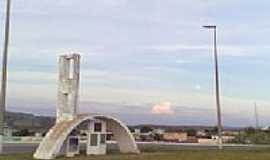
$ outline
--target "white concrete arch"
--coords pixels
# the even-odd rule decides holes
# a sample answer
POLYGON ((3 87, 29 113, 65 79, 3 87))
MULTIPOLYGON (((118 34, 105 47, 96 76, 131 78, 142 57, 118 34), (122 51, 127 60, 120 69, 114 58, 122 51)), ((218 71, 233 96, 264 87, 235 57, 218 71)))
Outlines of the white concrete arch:
POLYGON ((121 153, 139 153, 139 150, 136 143, 134 138, 127 127, 119 120, 110 116, 103 115, 99 114, 79 114, 81 115, 77 115, 74 119, 70 120, 61 121, 61 122, 55 124, 52 128, 47 134, 40 144, 35 153, 34 156, 35 159, 53 159, 60 154, 60 151, 64 143, 68 136, 72 131, 74 129, 79 125, 84 122, 89 120, 100 119, 104 120, 107 122, 107 126, 110 131, 114 134, 115 138, 118 143, 119 147, 121 153))

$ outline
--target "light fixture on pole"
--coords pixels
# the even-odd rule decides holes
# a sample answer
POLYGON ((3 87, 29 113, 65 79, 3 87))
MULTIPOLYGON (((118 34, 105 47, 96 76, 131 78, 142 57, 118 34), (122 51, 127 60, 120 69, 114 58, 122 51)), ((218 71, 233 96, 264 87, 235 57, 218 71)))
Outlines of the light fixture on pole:
POLYGON ((0 108, 0 153, 3 153, 3 144, 4 128, 5 122, 4 122, 6 103, 6 93, 7 75, 7 69, 8 51, 9 39, 10 21, 10 12, 11 0, 7 0, 6 3, 6 11, 5 28, 4 47, 3 51, 2 64, 2 74, 1 89, 0 108))
POLYGON ((223 148, 222 143, 222 123, 221 114, 220 101, 219 84, 219 76, 218 63, 217 46, 217 27, 214 25, 205 25, 207 26, 203 26, 203 28, 210 29, 214 31, 214 52, 215 72, 215 86, 216 102, 217 112, 218 130, 218 145, 219 149, 221 149, 223 148))

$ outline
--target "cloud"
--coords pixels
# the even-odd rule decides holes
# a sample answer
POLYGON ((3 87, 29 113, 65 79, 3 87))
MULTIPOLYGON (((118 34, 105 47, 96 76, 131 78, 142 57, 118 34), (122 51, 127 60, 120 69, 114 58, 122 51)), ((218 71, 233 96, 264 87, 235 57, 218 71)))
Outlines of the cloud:
POLYGON ((200 84, 196 84, 195 87, 196 90, 200 90, 201 89, 201 85, 200 84))
POLYGON ((156 114, 174 114, 174 112, 171 107, 171 103, 169 102, 165 102, 158 104, 154 105, 151 111, 151 113, 156 114))

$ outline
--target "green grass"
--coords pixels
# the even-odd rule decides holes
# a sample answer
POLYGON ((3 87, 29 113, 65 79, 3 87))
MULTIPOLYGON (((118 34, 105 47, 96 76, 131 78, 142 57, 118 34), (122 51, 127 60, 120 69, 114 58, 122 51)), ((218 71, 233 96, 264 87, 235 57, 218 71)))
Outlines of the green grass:
MULTIPOLYGON (((198 150, 185 150, 183 151, 160 152, 151 152, 143 153, 139 155, 125 154, 110 154, 106 156, 89 156, 87 157, 83 155, 72 158, 67 158, 61 157, 56 160, 269 160, 270 158, 270 150, 239 151, 235 150, 231 151, 225 150, 227 151, 205 150, 200 151, 198 150)), ((6 155, 0 156, 0 160, 33 160, 33 159, 31 154, 14 154, 12 155, 6 155)))

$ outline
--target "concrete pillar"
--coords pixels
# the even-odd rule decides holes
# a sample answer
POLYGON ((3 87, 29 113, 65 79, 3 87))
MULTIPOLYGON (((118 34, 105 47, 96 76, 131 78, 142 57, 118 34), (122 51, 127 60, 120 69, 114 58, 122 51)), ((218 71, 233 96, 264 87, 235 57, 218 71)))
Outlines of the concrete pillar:
POLYGON ((77 113, 79 90, 80 69, 80 55, 78 54, 68 54, 70 55, 66 55, 60 56, 59 61, 59 73, 58 92, 57 113, 57 123, 64 120, 71 120, 75 117, 77 113))

